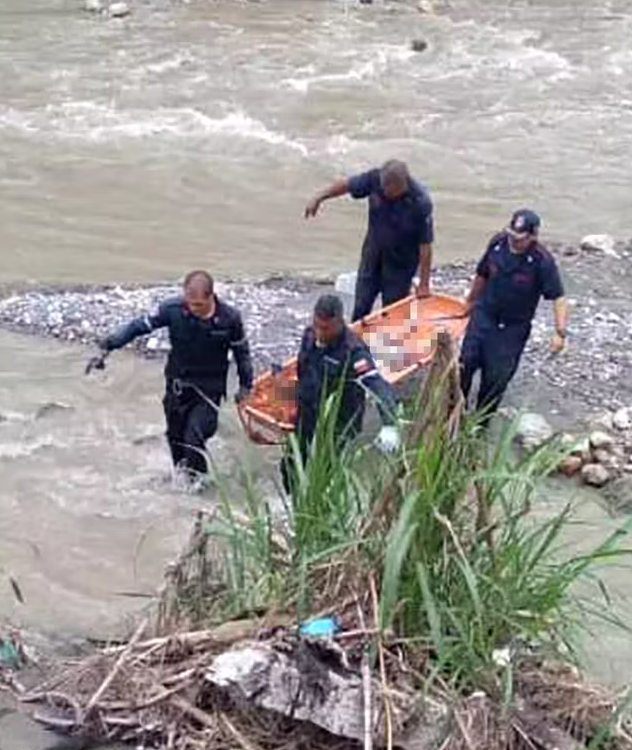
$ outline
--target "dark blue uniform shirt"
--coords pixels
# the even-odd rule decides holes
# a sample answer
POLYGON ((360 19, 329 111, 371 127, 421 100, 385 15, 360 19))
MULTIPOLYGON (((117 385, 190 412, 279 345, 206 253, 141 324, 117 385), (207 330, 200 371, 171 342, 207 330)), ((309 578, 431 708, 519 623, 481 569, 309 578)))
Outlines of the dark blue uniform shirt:
POLYGON ((413 274, 419 263, 419 248, 421 244, 432 243, 434 238, 433 219, 433 206, 428 190, 412 179, 410 188, 406 195, 396 200, 388 200, 385 196, 380 183, 380 169, 374 169, 350 178, 348 182, 350 195, 355 199, 369 198, 368 228, 366 241, 374 252, 381 254, 384 263, 391 269, 413 274))
POLYGON ((139 336, 146 335, 159 328, 168 327, 171 347, 164 374, 168 380, 178 379, 196 384, 202 391, 215 396, 225 396, 229 361, 229 349, 233 352, 237 364, 240 386, 251 388, 253 380, 253 370, 249 349, 240 313, 234 308, 215 298, 216 306, 214 315, 208 319, 202 319, 191 314, 180 297, 174 297, 160 304, 154 312, 134 319, 107 337, 103 343, 105 350, 120 349, 139 336))
POLYGON ((477 274, 485 278, 487 282, 483 293, 477 302, 477 307, 495 322, 511 324, 530 322, 534 317, 540 298, 555 300, 565 294, 557 265, 552 255, 545 247, 538 243, 532 246, 527 252, 520 254, 513 253, 510 248, 509 239, 507 233, 500 233, 492 239, 476 270, 477 274))
POLYGON ((367 346, 352 330, 346 327, 337 341, 327 346, 318 345, 313 327, 307 327, 304 333, 298 357, 298 428, 303 438, 309 440, 313 437, 322 400, 343 387, 337 426, 338 432, 351 436, 361 430, 365 404, 365 392, 368 388, 375 396, 382 420, 386 424, 392 424, 395 420, 396 400, 390 384, 382 378, 367 346))

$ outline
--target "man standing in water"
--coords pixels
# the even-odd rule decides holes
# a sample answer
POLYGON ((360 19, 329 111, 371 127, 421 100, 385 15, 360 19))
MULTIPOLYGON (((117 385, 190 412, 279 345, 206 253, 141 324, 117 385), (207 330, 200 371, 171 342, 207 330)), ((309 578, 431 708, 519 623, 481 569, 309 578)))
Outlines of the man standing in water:
POLYGON ((189 273, 185 278, 182 295, 165 301, 151 314, 134 319, 100 342, 102 354, 89 362, 87 372, 94 368, 103 369, 105 358, 109 352, 123 347, 139 336, 146 335, 157 329, 167 327, 170 335, 171 349, 165 368, 166 392, 163 401, 167 427, 166 434, 174 466, 182 470, 188 480, 202 479, 208 470, 204 449, 206 441, 217 431, 219 406, 227 391, 227 376, 229 365, 229 351, 233 352, 236 361, 240 387, 235 399, 239 401, 250 392, 253 381, 253 367, 240 313, 214 295, 214 281, 206 271, 197 270, 189 273))
POLYGON ((550 346, 552 353, 559 353, 564 349, 567 330, 568 308, 558 268, 553 256, 538 240, 540 217, 531 210, 523 209, 515 212, 507 229, 493 237, 477 267, 476 274, 468 299, 471 316, 463 342, 460 360, 462 387, 466 400, 470 391, 474 374, 480 369, 481 379, 476 408, 484 411, 486 422, 498 407, 506 389, 517 369, 522 352, 530 334, 532 321, 541 297, 553 302, 555 322, 555 329, 550 346))
MULTIPOLYGON (((362 428, 367 390, 374 394, 383 425, 377 439, 377 446, 385 452, 395 451, 399 447, 400 439, 396 421, 396 398, 390 385, 380 374, 368 347, 345 323, 342 301, 336 295, 326 294, 319 298, 314 308, 313 323, 305 329, 298 356, 297 417, 296 429, 301 456, 305 463, 317 429, 317 424, 323 401, 340 390, 340 402, 336 419, 335 434, 341 445, 358 434, 362 428)), ((282 463, 282 475, 285 488, 290 491, 292 483, 292 460, 287 456, 282 463)))
POLYGON ((327 200, 349 194, 356 199, 369 199, 368 228, 363 245, 357 277, 352 322, 370 314, 376 298, 381 293, 383 307, 409 296, 416 272, 418 276, 415 286, 419 297, 429 296, 432 255, 432 243, 434 238, 432 201, 428 190, 412 178, 405 163, 392 159, 378 169, 374 169, 358 175, 341 179, 315 196, 305 208, 305 218, 315 217, 322 203, 327 200))

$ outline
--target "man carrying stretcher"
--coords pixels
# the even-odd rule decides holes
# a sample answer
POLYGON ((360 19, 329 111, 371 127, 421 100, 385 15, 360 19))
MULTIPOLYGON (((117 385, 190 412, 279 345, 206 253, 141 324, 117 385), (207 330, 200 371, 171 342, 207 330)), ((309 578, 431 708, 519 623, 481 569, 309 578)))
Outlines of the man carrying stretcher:
MULTIPOLYGON (((379 448, 386 452, 393 452, 399 447, 400 439, 395 417, 396 399, 391 386, 380 374, 370 351, 362 339, 345 324, 342 302, 336 295, 326 294, 319 298, 314 309, 313 324, 305 329, 298 356, 297 418, 296 429, 302 461, 306 462, 316 431, 322 402, 341 388, 341 399, 336 421, 336 434, 342 443, 356 436, 362 429, 367 389, 374 395, 383 424, 376 441, 379 448)), ((292 485, 292 459, 286 456, 281 465, 284 487, 289 492, 292 485)))

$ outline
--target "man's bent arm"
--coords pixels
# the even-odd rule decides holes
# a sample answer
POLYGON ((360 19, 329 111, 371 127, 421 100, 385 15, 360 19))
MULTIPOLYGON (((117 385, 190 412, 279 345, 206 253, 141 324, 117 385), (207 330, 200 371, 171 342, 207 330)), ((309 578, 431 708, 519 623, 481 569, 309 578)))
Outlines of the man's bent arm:
POLYGON ((135 318, 128 323, 121 326, 111 334, 99 342, 100 347, 106 351, 110 351, 122 348, 138 337, 146 335, 159 328, 165 327, 169 325, 168 305, 164 303, 159 306, 157 312, 135 318))
POLYGON ((470 313, 477 301, 483 295, 488 280, 483 276, 478 273, 475 277, 466 300, 467 312, 470 313))
POLYGON ((339 179, 327 188, 317 194, 316 198, 319 203, 329 199, 340 197, 347 194, 349 191, 349 179, 345 177, 339 179))
POLYGON ((254 376, 253 373, 253 367, 248 340, 246 336, 241 318, 239 318, 235 323, 230 346, 236 361, 239 381, 240 386, 248 390, 252 388, 254 376))

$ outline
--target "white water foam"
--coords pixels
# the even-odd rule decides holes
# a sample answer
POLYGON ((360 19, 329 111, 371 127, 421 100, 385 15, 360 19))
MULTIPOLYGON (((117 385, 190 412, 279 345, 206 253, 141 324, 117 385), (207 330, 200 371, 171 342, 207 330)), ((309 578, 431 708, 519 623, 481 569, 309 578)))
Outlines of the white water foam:
POLYGON ((308 153, 306 146, 282 133, 270 129, 262 122, 249 116, 242 111, 234 111, 220 118, 213 118, 194 108, 161 108, 154 110, 119 110, 113 105, 108 106, 94 101, 77 101, 54 105, 49 105, 43 109, 26 112, 8 108, 0 111, 0 128, 14 129, 27 134, 38 134, 100 142, 123 138, 140 139, 152 137, 201 138, 211 135, 263 142, 293 150, 304 156, 308 153))
POLYGON ((381 75, 393 64, 405 62, 417 54, 408 47, 397 45, 385 45, 372 50, 370 59, 366 59, 366 50, 345 52, 342 58, 359 58, 354 61, 348 70, 337 73, 315 73, 313 65, 305 70, 306 75, 287 78, 281 81, 282 86, 304 94, 311 88, 323 84, 339 83, 346 81, 363 81, 375 79, 381 75))
POLYGON ((0 459, 14 459, 23 457, 27 457, 45 448, 58 447, 64 447, 63 444, 57 441, 51 436, 45 436, 29 442, 20 442, 0 443, 0 459))

